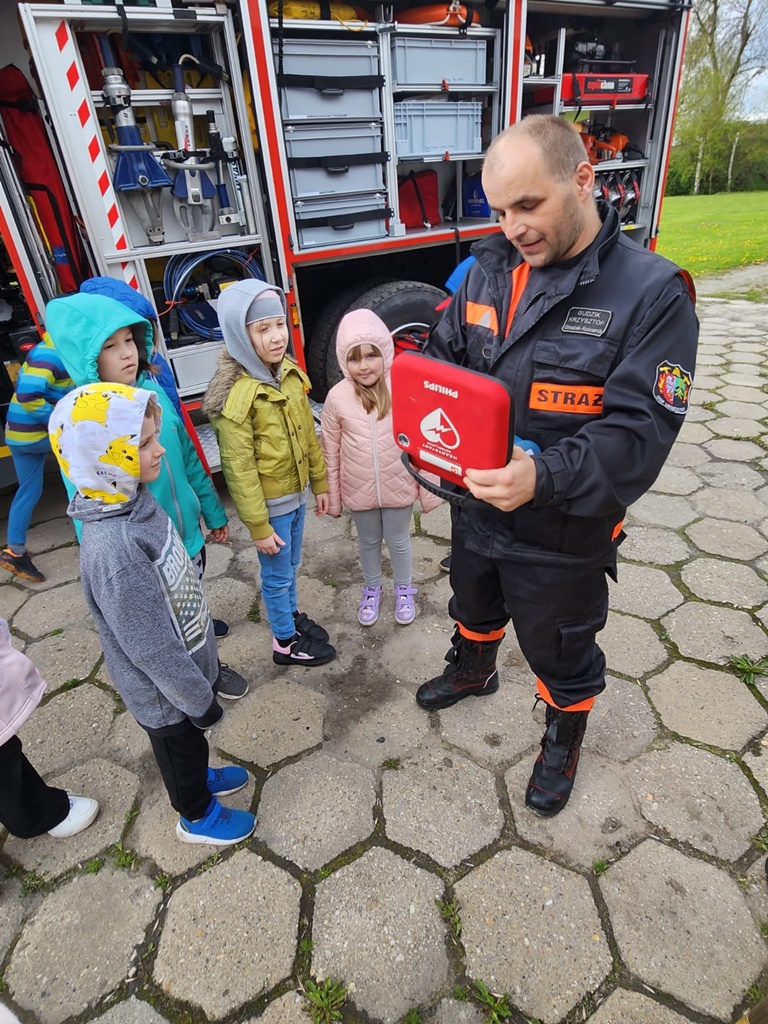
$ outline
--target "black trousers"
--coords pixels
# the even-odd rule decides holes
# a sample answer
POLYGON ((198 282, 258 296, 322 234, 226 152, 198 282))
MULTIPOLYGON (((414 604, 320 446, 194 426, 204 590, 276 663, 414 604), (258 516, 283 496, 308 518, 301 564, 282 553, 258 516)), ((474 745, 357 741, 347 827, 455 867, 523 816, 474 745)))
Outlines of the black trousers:
POLYGON ((202 818, 212 798, 207 785, 207 776, 209 749, 204 732, 187 720, 169 730, 164 730, 162 735, 147 730, 155 757, 172 806, 184 818, 194 820, 202 818))
POLYGON ((596 696, 605 688, 605 657, 596 642, 596 634, 605 626, 608 610, 608 585, 604 568, 586 569, 495 560, 468 551, 454 529, 452 539, 450 580, 453 593, 449 603, 449 614, 468 630, 483 634, 504 628, 511 619, 523 656, 557 707, 567 709, 596 696))
POLYGON ((68 816, 70 808, 68 794, 63 790, 48 786, 25 756, 19 736, 13 736, 0 746, 0 823, 13 835, 19 838, 26 839, 41 835, 62 822, 68 816))

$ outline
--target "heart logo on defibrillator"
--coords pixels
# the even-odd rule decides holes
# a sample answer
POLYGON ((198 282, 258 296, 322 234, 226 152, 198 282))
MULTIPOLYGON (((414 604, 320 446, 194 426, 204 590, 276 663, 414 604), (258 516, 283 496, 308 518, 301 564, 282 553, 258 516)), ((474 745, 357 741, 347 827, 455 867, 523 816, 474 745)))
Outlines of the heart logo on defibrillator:
POLYGON ((449 450, 458 448, 460 439, 457 429, 441 407, 429 412, 421 421, 420 427, 423 437, 431 443, 449 450))

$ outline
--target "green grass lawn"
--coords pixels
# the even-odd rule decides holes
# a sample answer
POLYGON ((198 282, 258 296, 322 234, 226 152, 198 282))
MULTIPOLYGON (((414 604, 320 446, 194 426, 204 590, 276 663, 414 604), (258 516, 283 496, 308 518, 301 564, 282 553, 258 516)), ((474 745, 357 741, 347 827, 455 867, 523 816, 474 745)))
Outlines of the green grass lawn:
POLYGON ((663 204, 660 230, 656 251, 688 270, 696 277, 734 268, 768 261, 768 192, 764 192, 734 193, 700 196, 666 197, 663 204))

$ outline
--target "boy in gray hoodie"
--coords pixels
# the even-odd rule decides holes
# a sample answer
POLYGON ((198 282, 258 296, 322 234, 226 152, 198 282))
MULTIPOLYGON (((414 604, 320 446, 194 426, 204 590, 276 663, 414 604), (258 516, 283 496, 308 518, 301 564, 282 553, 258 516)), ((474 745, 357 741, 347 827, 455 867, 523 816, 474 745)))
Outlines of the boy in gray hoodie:
POLYGON ((208 768, 208 744, 203 731, 220 720, 223 711, 215 696, 220 668, 210 614, 196 571, 173 524, 144 485, 158 477, 164 450, 158 440, 161 410, 154 393, 120 384, 96 383, 75 389, 59 403, 49 423, 51 446, 65 475, 77 488, 67 513, 83 522, 80 567, 84 596, 98 628, 109 673, 129 711, 147 732, 171 802, 180 815, 176 830, 181 841, 226 846, 247 838, 256 826, 253 814, 222 807, 217 797, 242 789, 251 778, 245 769, 235 766, 218 769, 208 768))

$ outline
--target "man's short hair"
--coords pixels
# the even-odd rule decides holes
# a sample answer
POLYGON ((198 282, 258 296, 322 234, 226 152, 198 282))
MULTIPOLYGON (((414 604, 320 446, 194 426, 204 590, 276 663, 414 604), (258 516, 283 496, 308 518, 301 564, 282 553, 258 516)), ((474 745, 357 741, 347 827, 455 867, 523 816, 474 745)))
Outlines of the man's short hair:
POLYGON ((579 129, 571 122, 553 115, 530 115, 503 130, 492 142, 486 154, 486 162, 497 157, 494 151, 499 144, 519 138, 527 138, 541 149, 547 166, 555 180, 565 181, 571 178, 579 164, 588 159, 579 129))

